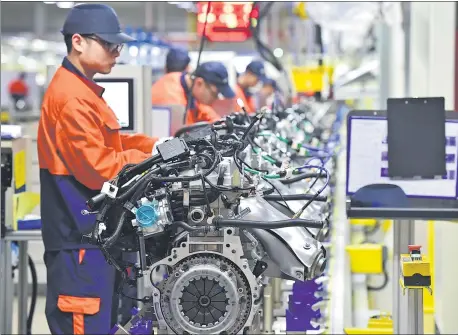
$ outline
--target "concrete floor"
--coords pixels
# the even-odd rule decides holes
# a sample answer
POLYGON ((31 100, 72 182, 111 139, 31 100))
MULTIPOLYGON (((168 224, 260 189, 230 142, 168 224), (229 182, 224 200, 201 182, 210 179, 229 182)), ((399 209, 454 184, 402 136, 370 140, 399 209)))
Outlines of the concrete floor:
MULTIPOLYGON (((37 300, 33 321, 32 326, 32 334, 50 334, 49 328, 46 320, 45 313, 45 297, 39 296, 37 300)), ((13 321, 12 334, 18 334, 17 313, 18 308, 17 299, 14 299, 13 312, 13 321)))

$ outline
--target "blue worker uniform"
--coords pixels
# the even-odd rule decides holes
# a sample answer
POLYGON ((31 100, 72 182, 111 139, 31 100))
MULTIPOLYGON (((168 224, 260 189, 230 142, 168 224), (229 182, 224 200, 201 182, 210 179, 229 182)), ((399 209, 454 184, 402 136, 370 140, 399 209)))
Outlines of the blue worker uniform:
MULTIPOLYGON (((47 155, 43 143, 47 135, 49 123, 45 119, 46 115, 42 115, 39 128, 38 139, 40 166, 42 233, 45 247, 44 261, 47 269, 47 295, 45 312, 50 330, 54 334, 104 334, 112 325, 112 303, 117 304, 118 298, 114 297, 115 285, 115 268, 107 263, 102 253, 97 246, 81 243, 83 234, 90 232, 95 222, 95 215, 82 216, 81 212, 85 207, 85 201, 100 192, 86 187, 73 177, 69 175, 55 174, 44 165, 42 156, 47 155)), ((59 71, 67 71, 66 76, 72 76, 99 96, 103 93, 103 89, 88 79, 65 58, 59 71)), ((61 79, 60 73, 57 73, 56 80, 61 79)), ((50 98, 45 97, 44 106, 50 98)))
MULTIPOLYGON (((45 248, 44 260, 47 270, 47 292, 45 314, 52 334, 108 334, 115 322, 119 300, 116 293, 116 269, 108 264, 101 251, 94 245, 82 243, 82 236, 92 231, 95 221, 95 215, 81 215, 87 200, 98 193, 104 182, 112 178, 127 164, 136 164, 150 157, 156 139, 140 134, 131 135, 119 133, 120 126, 114 113, 102 97, 104 89, 82 74, 66 57, 49 85, 44 97, 37 138, 38 154, 40 168, 42 235, 45 248)), ((68 15, 63 31, 63 35, 84 34, 93 34, 110 43, 123 43, 132 39, 120 32, 119 24, 116 14, 110 6, 97 4, 83 4, 74 7, 68 15)))

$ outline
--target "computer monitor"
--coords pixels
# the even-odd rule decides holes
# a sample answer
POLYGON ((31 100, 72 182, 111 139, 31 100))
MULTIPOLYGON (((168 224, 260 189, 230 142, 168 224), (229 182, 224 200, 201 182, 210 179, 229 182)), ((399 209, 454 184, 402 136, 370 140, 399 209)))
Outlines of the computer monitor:
POLYGON ((95 78, 96 83, 106 89, 103 94, 104 99, 113 111, 117 118, 122 130, 126 130, 130 131, 134 130, 135 121, 134 118, 134 80, 131 78, 95 78))

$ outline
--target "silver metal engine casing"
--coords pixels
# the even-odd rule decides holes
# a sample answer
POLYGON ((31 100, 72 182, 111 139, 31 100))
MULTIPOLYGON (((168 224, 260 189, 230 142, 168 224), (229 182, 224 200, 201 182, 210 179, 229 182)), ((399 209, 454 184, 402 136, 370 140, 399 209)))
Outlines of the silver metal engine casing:
MULTIPOLYGON (((302 280, 315 278, 323 272, 326 265, 326 261, 323 246, 302 227, 286 227, 288 228, 269 229, 265 230, 261 229, 252 229, 253 233, 260 241, 264 249, 272 261, 284 275, 293 279, 302 280)), ((241 208, 250 207, 251 212, 243 218, 247 220, 268 221, 288 220, 289 218, 271 206, 267 201, 260 197, 254 197, 241 200, 241 208)), ((270 264, 265 275, 272 277, 281 277, 280 273, 275 273, 270 264)))
MULTIPOLYGON (((289 195, 304 194, 309 189, 310 183, 304 180, 296 182, 292 184, 285 185, 277 180, 272 180, 271 182, 282 195, 289 195)), ((325 202, 314 201, 308 205, 308 206, 303 212, 300 218, 306 219, 321 220, 328 215, 329 205, 325 202)), ((302 208, 307 202, 306 200, 296 200, 292 201, 287 201, 289 208, 295 213, 301 210, 302 208)), ((320 229, 316 228, 308 228, 315 238, 322 236, 323 232, 321 231, 329 229, 327 226, 320 229)), ((316 184, 308 193, 312 195, 323 186, 323 182, 319 181, 316 184)), ((319 195, 328 196, 329 194, 329 189, 327 188, 319 195)), ((269 205, 273 206, 271 202, 269 205)))
MULTIPOLYGON (((242 334, 245 328, 248 327, 254 332, 259 333, 259 325, 260 321, 258 312, 261 300, 261 285, 251 271, 248 261, 244 256, 244 251, 241 242, 240 237, 235 234, 233 228, 225 228, 223 236, 218 237, 204 236, 188 236, 186 243, 181 243, 180 247, 172 249, 171 255, 154 264, 150 267, 149 274, 158 266, 167 266, 172 268, 179 263, 190 258, 199 256, 208 257, 217 257, 227 260, 236 266, 248 283, 249 289, 249 297, 251 308, 242 327, 236 334, 242 334), (193 252, 193 250, 204 249, 201 251, 193 252)), ((155 310, 158 322, 158 334, 176 334, 166 321, 161 304, 161 292, 157 287, 152 286, 153 305, 155 310)), ((187 331, 190 333, 212 334, 214 332, 197 331, 190 326, 187 331)), ((172 303, 179 304, 175 297, 171 294, 172 303)), ((208 266, 203 266, 198 271, 204 273, 208 266)), ((219 333, 225 329, 219 329, 215 334, 219 333)), ((174 313, 180 313, 175 308, 174 313)), ((172 271, 172 276, 177 273, 172 271)), ((242 294, 239 289, 238 294, 242 294)), ((238 306, 233 307, 238 309, 238 306)))

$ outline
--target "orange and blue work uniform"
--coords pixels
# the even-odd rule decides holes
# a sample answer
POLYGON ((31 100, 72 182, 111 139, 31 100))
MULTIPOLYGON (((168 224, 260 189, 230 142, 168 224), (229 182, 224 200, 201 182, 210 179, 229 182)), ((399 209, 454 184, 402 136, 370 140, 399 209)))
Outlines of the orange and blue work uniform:
MULTIPOLYGON (((243 102, 245 106, 246 111, 251 114, 256 112, 256 102, 255 100, 247 89, 243 89, 240 85, 236 84, 236 98, 240 98, 243 102)), ((262 82, 266 80, 267 78, 265 74, 265 70, 263 61, 258 60, 254 60, 248 64, 246 68, 245 72, 250 73, 256 76, 258 80, 262 82)), ((239 110, 240 108, 235 100, 236 110, 239 110)))
POLYGON ((236 111, 239 111, 240 109, 239 105, 237 104, 236 100, 240 98, 243 102, 244 105, 247 112, 247 113, 251 114, 255 112, 256 108, 254 100, 252 96, 245 90, 239 85, 237 84, 235 88, 236 99, 235 102, 236 107, 236 111))
MULTIPOLYGON (((185 79, 186 72, 171 72, 173 73, 166 74, 153 84, 151 91, 152 95, 152 105, 183 105, 186 109, 189 90, 186 84, 185 79)), ((190 109, 187 113, 186 121, 186 125, 190 125, 202 121, 206 121, 211 123, 217 121, 221 118, 214 110, 211 106, 200 103, 191 97, 190 109)))
POLYGON ((44 96, 37 140, 40 170, 42 235, 45 248, 44 262, 47 268, 47 286, 46 315, 50 329, 53 334, 107 334, 112 326, 112 312, 116 312, 118 301, 115 293, 115 269, 107 263, 102 253, 97 246, 82 243, 82 236, 92 230, 95 220, 95 215, 82 215, 81 211, 86 207, 85 202, 94 195, 98 194, 104 182, 115 177, 126 164, 137 164, 150 157, 156 139, 140 134, 131 135, 120 133, 120 126, 114 113, 102 97, 104 89, 85 76, 66 58, 54 76, 44 96))

